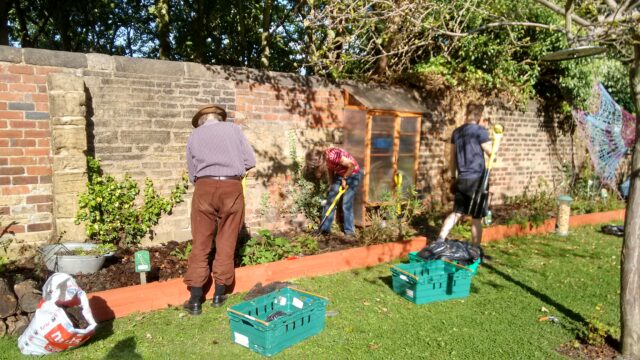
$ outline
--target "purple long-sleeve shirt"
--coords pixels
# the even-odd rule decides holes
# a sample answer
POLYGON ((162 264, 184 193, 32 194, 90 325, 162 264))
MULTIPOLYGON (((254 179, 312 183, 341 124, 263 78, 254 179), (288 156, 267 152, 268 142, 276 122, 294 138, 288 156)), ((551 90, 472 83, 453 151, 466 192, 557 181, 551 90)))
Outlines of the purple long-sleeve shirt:
POLYGON ((240 127, 232 123, 222 122, 208 122, 194 129, 187 142, 187 162, 190 182, 195 183, 195 177, 210 176, 243 176, 246 171, 254 167, 256 163, 254 152, 247 140, 240 127))

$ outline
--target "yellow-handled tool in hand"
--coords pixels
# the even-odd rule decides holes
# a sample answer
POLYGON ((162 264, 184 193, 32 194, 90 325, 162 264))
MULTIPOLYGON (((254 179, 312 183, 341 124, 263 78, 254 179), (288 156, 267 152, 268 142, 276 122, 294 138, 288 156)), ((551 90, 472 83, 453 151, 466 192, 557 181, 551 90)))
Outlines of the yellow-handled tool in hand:
POLYGON ((318 231, 319 232, 320 232, 322 227, 325 222, 329 217, 329 216, 335 207, 341 196, 345 193, 348 188, 348 186, 343 187, 341 186, 338 191, 338 193, 330 206, 325 213, 323 218, 319 226, 318 231))

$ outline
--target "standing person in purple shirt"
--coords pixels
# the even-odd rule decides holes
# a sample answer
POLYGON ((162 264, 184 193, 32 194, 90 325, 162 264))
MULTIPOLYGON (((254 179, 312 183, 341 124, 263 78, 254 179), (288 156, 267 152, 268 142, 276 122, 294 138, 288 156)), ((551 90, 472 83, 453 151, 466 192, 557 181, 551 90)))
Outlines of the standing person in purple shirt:
MULTIPOLYGON (((464 214, 469 214, 472 196, 480 184, 485 167, 484 154, 490 155, 492 143, 488 131, 489 121, 483 118, 484 105, 478 104, 468 104, 466 123, 454 130, 451 141, 452 147, 449 170, 452 172, 457 171, 454 193, 454 211, 445 219, 437 241, 444 241, 453 227, 464 214)), ((482 237, 482 229, 481 218, 472 218, 472 241, 474 245, 479 245, 482 237)))
POLYGON ((225 110, 218 106, 209 105, 200 109, 192 119, 194 129, 187 142, 187 162, 190 181, 195 185, 191 209, 192 249, 188 261, 188 267, 184 280, 190 291, 190 298, 183 306, 192 315, 199 315, 202 311, 203 287, 213 272, 215 290, 212 306, 221 306, 226 299, 226 292, 234 280, 235 273, 234 264, 234 256, 238 234, 244 221, 244 198, 241 181, 247 170, 255 167, 255 154, 239 126, 226 122, 227 115, 225 110), (208 263, 208 257, 214 240, 216 250, 211 272, 208 263))

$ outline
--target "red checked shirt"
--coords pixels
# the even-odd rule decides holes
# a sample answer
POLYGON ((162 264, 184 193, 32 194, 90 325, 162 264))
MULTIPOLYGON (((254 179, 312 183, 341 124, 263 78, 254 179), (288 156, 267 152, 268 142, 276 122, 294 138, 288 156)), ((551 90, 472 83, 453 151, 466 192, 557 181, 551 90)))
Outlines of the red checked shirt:
POLYGON ((341 157, 344 157, 350 160, 354 163, 354 169, 352 175, 359 173, 360 168, 358 163, 353 156, 344 150, 340 148, 329 148, 325 150, 325 155, 326 163, 328 170, 338 175, 343 177, 348 169, 347 167, 340 164, 341 157))

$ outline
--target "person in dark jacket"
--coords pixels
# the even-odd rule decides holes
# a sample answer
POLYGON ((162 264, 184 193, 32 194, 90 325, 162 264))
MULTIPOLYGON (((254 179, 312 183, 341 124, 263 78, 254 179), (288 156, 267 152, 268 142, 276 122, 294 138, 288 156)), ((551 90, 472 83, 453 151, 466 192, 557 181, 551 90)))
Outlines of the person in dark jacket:
MULTIPOLYGON (((492 143, 488 130, 490 125, 488 120, 483 118, 484 106, 480 104, 469 104, 467 108, 466 123, 454 130, 451 140, 452 145, 449 170, 457 172, 454 188, 454 208, 452 213, 448 215, 444 222, 439 235, 436 241, 444 241, 451 230, 463 215, 469 214, 472 196, 480 184, 485 168, 485 161, 484 154, 490 155, 492 143)), ((472 218, 472 241, 474 245, 479 245, 482 237, 482 229, 481 218, 472 218)))

